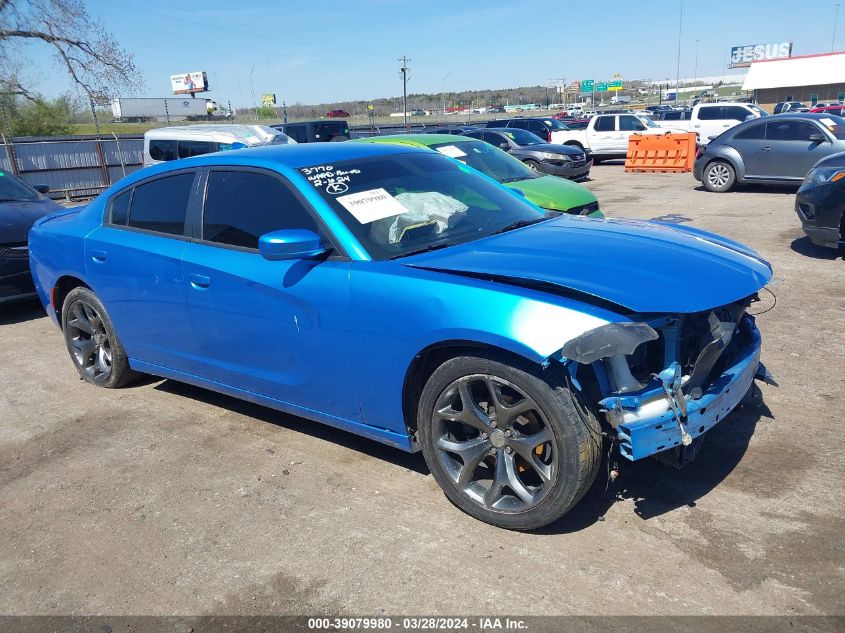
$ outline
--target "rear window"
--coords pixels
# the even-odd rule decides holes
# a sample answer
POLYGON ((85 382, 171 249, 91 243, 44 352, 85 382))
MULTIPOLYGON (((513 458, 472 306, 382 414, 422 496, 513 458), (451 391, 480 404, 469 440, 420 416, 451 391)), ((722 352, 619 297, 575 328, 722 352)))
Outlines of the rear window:
POLYGON ((319 123, 314 126, 316 136, 321 140, 325 140, 332 137, 340 135, 349 136, 349 130, 348 125, 344 122, 327 122, 325 123, 319 123))
POLYGON ((594 127, 595 131, 599 131, 603 132, 615 130, 615 116, 601 116, 597 118, 597 119, 594 127))
POLYGON ((169 161, 177 159, 177 144, 175 140, 151 139, 149 145, 149 154, 152 159, 158 161, 169 161))
POLYGON ((217 144, 212 142, 205 141, 185 140, 180 140, 178 143, 178 156, 180 159, 209 153, 217 151, 217 144))
POLYGON ((174 235, 183 235, 187 208, 194 180, 194 172, 188 172, 158 179, 135 187, 129 214, 128 226, 141 229, 174 235))

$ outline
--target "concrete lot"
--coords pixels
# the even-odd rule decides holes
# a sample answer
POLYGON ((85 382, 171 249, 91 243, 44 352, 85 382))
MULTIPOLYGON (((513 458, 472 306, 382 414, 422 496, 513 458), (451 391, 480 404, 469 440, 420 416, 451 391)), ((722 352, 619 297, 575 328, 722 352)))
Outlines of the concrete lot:
MULTIPOLYGON (((153 381, 120 391, 99 390, 78 380, 59 333, 33 303, 0 309, 0 614, 314 614, 323 612, 357 614, 844 614, 842 592, 845 587, 845 458, 841 449, 845 318, 845 263, 833 253, 810 246, 792 210, 794 192, 765 188, 717 195, 698 189, 690 174, 625 174, 620 164, 596 166, 590 184, 608 215, 666 219, 720 232, 756 247, 775 267, 776 308, 758 318, 764 337, 764 360, 781 387, 763 387, 764 406, 732 415, 711 433, 698 460, 680 472, 649 462, 624 465, 613 502, 601 479, 575 511, 539 533, 520 534, 489 527, 459 512, 442 496, 419 455, 409 455, 306 421, 170 381, 153 381)), ((757 311, 772 305, 766 296, 757 311)))

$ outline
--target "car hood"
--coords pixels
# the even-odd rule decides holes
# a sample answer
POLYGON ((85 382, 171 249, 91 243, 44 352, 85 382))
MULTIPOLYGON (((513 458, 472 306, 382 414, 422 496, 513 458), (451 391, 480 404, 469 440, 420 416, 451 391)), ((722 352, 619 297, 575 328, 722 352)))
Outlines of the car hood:
POLYGON ((556 219, 429 253, 402 259, 405 265, 437 271, 498 279, 548 284, 613 303, 635 312, 650 313, 694 313, 727 304, 753 294, 768 282, 772 273, 770 265, 748 247, 723 237, 696 229, 642 221, 562 216, 556 219))
POLYGON ((568 180, 554 176, 542 176, 544 177, 533 178, 505 183, 509 187, 522 191, 527 199, 533 203, 543 208, 565 212, 569 209, 596 202, 596 197, 590 190, 583 186, 568 180))
POLYGON ((28 231, 35 221, 62 208, 61 206, 49 199, 40 199, 35 201, 20 201, 0 202, 0 244, 26 243, 28 231))

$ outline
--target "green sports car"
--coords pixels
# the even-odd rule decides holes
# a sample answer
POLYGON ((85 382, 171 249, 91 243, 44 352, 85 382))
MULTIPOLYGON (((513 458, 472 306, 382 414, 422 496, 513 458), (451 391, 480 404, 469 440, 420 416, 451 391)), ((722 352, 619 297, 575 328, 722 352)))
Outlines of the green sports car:
POLYGON ((456 159, 507 186, 522 192, 529 201, 545 209, 579 215, 603 217, 596 196, 584 186, 556 176, 544 175, 533 170, 517 159, 486 142, 457 135, 421 134, 402 134, 359 139, 350 142, 369 143, 387 143, 429 148, 456 159))

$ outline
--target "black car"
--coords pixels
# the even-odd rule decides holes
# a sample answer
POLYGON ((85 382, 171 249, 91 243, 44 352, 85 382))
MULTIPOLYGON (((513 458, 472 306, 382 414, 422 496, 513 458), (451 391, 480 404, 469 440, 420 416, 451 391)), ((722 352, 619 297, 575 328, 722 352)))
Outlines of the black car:
POLYGON ((845 244, 845 151, 827 157, 819 161, 810 169, 796 195, 795 208, 804 231, 814 244, 832 248, 837 248, 845 244))
POLYGON ((536 135, 545 141, 551 143, 553 140, 553 133, 557 131, 567 131, 570 129, 558 120, 551 117, 545 117, 541 118, 523 118, 501 119, 491 120, 486 123, 486 128, 516 128, 528 131, 536 135))
POLYGON ((588 178, 592 163, 580 147, 547 143, 536 135, 518 128, 486 128, 481 130, 471 131, 463 135, 484 141, 509 153, 536 171, 577 181, 588 178))
POLYGON ((462 135, 467 132, 479 129, 478 126, 462 125, 455 125, 451 126, 445 126, 428 129, 425 130, 425 133, 432 134, 445 134, 462 135))
POLYGON ((273 124, 269 127, 279 130, 292 138, 298 143, 329 142, 333 142, 349 140, 350 136, 349 122, 341 120, 316 120, 302 122, 273 124))
POLYGON ((30 273, 27 241, 29 230, 36 220, 63 207, 43 195, 50 189, 45 185, 29 186, 10 174, 0 171, 0 304, 15 300, 23 299, 36 296, 30 273))

